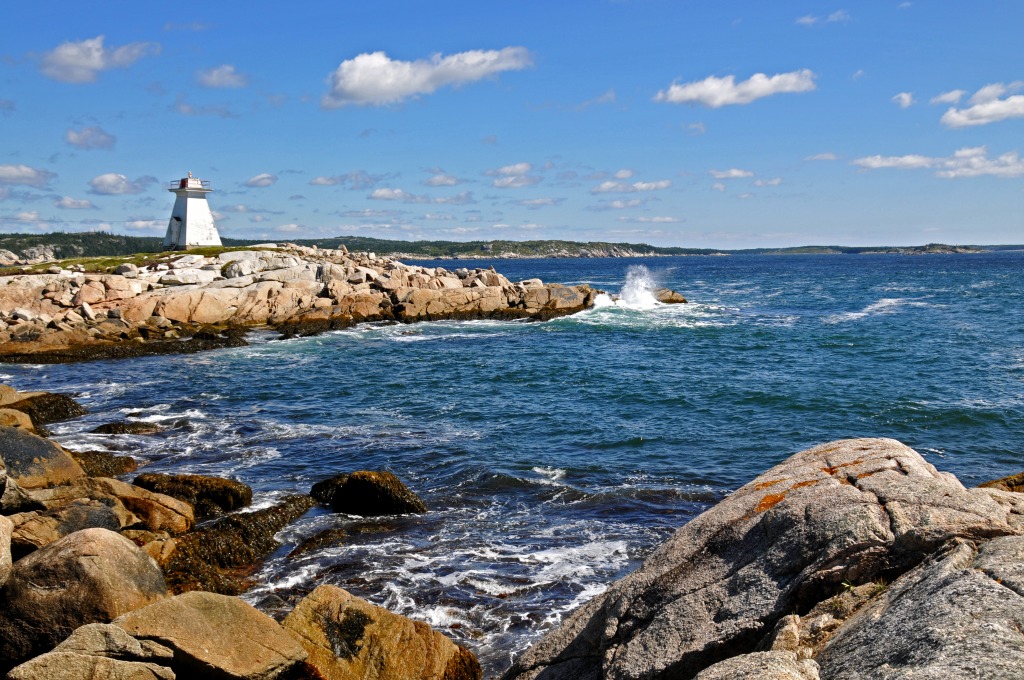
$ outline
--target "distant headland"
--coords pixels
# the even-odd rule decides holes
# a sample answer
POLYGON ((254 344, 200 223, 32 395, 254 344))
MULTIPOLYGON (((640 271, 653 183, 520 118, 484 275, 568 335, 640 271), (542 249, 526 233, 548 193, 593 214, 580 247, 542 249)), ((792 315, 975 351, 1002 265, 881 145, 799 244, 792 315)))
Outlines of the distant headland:
MULTIPOLYGON (((963 245, 929 244, 918 246, 856 246, 814 245, 778 248, 718 249, 654 246, 642 243, 579 242, 557 240, 509 241, 402 241, 353 236, 340 236, 328 238, 291 241, 298 246, 337 249, 343 245, 354 251, 372 252, 399 259, 487 259, 641 257, 699 255, 711 256, 738 255, 847 254, 896 254, 900 255, 977 253, 1005 250, 1024 250, 1024 245, 963 245)), ((77 257, 113 257, 163 251, 162 239, 158 237, 138 237, 99 232, 58 233, 44 234, 0 234, 0 267, 18 267, 77 257)), ((262 243, 256 240, 223 238, 224 246, 242 248, 262 243)))

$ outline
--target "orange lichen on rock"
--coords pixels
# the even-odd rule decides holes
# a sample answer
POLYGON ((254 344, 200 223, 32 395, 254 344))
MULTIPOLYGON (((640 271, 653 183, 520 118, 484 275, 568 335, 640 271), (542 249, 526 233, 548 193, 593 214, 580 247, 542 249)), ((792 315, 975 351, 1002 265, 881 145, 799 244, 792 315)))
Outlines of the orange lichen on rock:
POLYGON ((783 478, 759 483, 754 486, 755 490, 762 490, 783 482, 787 480, 783 478))
POLYGON ((785 498, 786 492, 774 494, 767 494, 760 500, 755 509, 755 513, 763 512, 775 506, 785 498))
POLYGON ((812 486, 818 483, 819 480, 806 480, 806 481, 795 483, 791 488, 791 490, 801 488, 812 486))
POLYGON ((832 467, 828 467, 820 468, 822 472, 825 472, 826 474, 833 475, 840 469, 846 467, 862 464, 863 460, 860 459, 847 463, 840 464, 832 467))

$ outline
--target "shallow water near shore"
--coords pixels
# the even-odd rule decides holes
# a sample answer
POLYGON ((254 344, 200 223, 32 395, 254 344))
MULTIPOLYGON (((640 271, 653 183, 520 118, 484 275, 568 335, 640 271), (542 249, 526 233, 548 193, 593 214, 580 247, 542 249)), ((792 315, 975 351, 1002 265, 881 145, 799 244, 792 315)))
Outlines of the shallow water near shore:
MULTIPOLYGON (((499 674, 516 654, 570 611, 634 568, 674 529, 726 494, 798 450, 832 439, 857 436, 897 437, 967 485, 1024 470, 1024 253, 937 256, 761 256, 498 261, 494 268, 514 280, 538 277, 550 282, 587 283, 620 296, 582 314, 542 323, 481 321, 361 326, 316 337, 279 341, 273 333, 251 334, 251 346, 198 354, 69 365, 0 366, 0 379, 18 388, 76 393, 91 415, 50 428, 70 448, 127 452, 149 461, 147 471, 228 475, 252 485, 261 506, 341 471, 390 468, 426 501, 432 512, 423 516, 367 520, 315 510, 278 536, 286 544, 253 575, 259 584, 245 597, 268 611, 282 610, 321 583, 334 583, 383 606, 428 622, 478 653, 487 675, 499 674), (160 423, 167 431, 155 436, 87 435, 96 425, 121 418, 160 423), (347 531, 342 541, 288 557, 297 543, 329 527, 347 531), (648 291, 659 284, 681 291, 691 305, 653 304, 648 291)), ((432 262, 447 269, 489 263, 432 262)))

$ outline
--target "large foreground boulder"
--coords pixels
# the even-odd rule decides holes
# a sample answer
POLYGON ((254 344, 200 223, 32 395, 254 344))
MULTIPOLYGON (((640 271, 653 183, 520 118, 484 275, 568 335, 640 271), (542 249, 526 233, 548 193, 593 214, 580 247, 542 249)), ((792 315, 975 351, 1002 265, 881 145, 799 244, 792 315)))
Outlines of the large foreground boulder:
MULTIPOLYGON (((680 529, 648 559, 642 567, 578 610, 518 659, 505 677, 509 679, 690 678, 720 661, 754 652, 785 615, 805 613, 848 587, 883 579, 890 581, 912 569, 952 540, 982 541, 1018 533, 1009 517, 1016 512, 1012 503, 998 502, 987 489, 965 489, 952 475, 938 472, 913 450, 891 439, 856 439, 830 443, 801 452, 764 473, 680 529)), ((984 643, 1024 668, 1024 640, 1017 632, 1012 645, 1000 636, 986 636, 984 643)), ((958 652, 938 635, 931 635, 936 648, 958 652)), ((925 611, 916 612, 922 635, 928 637, 925 611)), ((837 669, 844 661, 833 664, 824 655, 822 666, 837 669)), ((991 625, 1005 625, 1002 612, 991 625)), ((843 677, 881 677, 868 673, 843 677)), ((896 624, 887 638, 896 637, 896 624)))
POLYGON ((155 562, 128 540, 106 529, 87 529, 69 535, 16 562, 0 597, 4 604, 0 611, 0 669, 7 670, 17 663, 52 648, 77 628, 87 623, 108 622, 125 613, 167 597, 167 591, 163 576, 155 562))
POLYGON ((396 514, 421 514, 427 512, 426 506, 420 498, 406 487, 394 474, 386 471, 364 471, 342 474, 314 484, 310 493, 317 501, 330 506, 334 511, 361 516, 378 516, 396 514))
POLYGON ((321 585, 301 601, 282 623, 303 646, 309 655, 307 664, 315 668, 323 680, 347 680, 351 678, 366 680, 388 680, 393 678, 407 680, 480 680, 482 673, 480 665, 471 653, 428 626, 371 604, 335 586, 321 585))
POLYGON ((169 666, 173 663, 174 651, 150 640, 137 640, 116 625, 96 623, 80 627, 50 652, 30 660, 13 669, 7 676, 8 680, 79 680, 86 678, 93 680, 173 680, 176 676, 169 666))
POLYGON ((275 621, 240 599, 206 592, 190 592, 138 609, 116 619, 113 623, 135 638, 153 641, 174 651, 173 669, 180 678, 236 678, 269 679, 281 677, 300 668, 307 655, 302 646, 275 621))

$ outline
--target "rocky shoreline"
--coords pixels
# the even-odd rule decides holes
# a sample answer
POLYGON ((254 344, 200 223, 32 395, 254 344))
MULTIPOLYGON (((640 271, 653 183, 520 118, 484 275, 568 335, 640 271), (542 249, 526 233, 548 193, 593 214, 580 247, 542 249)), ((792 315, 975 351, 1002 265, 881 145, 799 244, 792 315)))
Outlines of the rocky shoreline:
POLYGON ((254 328, 277 329, 285 336, 309 335, 362 322, 409 322, 448 319, 546 320, 587 309, 599 292, 586 285, 568 286, 531 279, 514 283, 490 268, 448 270, 410 265, 370 253, 276 245, 272 248, 223 250, 213 255, 171 253, 106 268, 113 271, 82 271, 82 267, 51 265, 46 272, 0 277, 0 361, 19 363, 49 363, 199 351, 245 344, 245 331, 254 328))
MULTIPOLYGON (((514 662, 504 679, 656 678, 822 680, 865 678, 1016 678, 1024 659, 1024 473, 966 490, 952 474, 939 472, 913 450, 889 438, 834 441, 793 455, 680 528, 641 567, 577 610, 514 662)), ((275 609, 276 619, 235 597, 249 587, 248 573, 279 545, 273 536, 317 504, 336 512, 371 517, 430 512, 421 499, 390 472, 346 471, 262 510, 246 511, 253 492, 240 481, 193 475, 137 474, 133 457, 70 451, 39 435, 49 422, 81 416, 85 409, 64 395, 25 393, 0 385, 0 601, 0 670, 10 678, 426 678, 445 680, 482 677, 475 655, 425 624, 386 611, 332 585, 318 585, 302 600, 275 609)), ((110 423, 102 431, 122 432, 132 423, 110 423)), ((337 538, 326 534, 307 539, 329 543, 337 538)))

